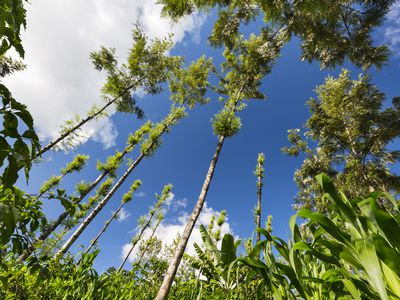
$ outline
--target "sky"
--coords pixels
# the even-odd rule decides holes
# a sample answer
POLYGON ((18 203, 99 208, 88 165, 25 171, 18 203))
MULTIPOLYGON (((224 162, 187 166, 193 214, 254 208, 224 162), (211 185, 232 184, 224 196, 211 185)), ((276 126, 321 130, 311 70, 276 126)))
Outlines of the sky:
MULTIPOLYGON (((88 54, 104 46, 116 48, 119 59, 123 61, 131 44, 130 32, 135 22, 140 22, 150 38, 165 36, 172 32, 174 44, 171 54, 185 56, 188 62, 203 55, 220 57, 220 50, 211 49, 207 42, 216 14, 187 16, 175 24, 160 18, 160 7, 151 1, 108 0, 40 0, 27 5, 27 28, 22 37, 25 50, 27 69, 5 80, 16 99, 26 104, 34 117, 35 125, 43 144, 57 137, 60 124, 77 114, 84 115, 94 103, 101 103, 100 92, 105 76, 92 68, 88 54)), ((288 128, 301 128, 309 116, 306 100, 315 95, 313 91, 329 75, 335 76, 342 70, 320 70, 318 63, 301 62, 299 42, 295 39, 285 46, 271 74, 264 79, 261 90, 268 98, 264 101, 252 101, 240 115, 243 126, 239 133, 225 142, 202 214, 193 232, 188 251, 193 254, 193 241, 200 241, 199 224, 208 224, 213 215, 218 217, 221 210, 227 210, 227 220, 222 229, 223 233, 231 233, 237 238, 246 239, 254 234, 253 209, 256 203, 256 179, 253 174, 259 152, 265 153, 265 178, 264 182, 262 220, 266 221, 268 215, 272 215, 274 234, 286 239, 289 235, 288 220, 294 213, 292 206, 297 188, 293 180, 294 171, 301 165, 301 158, 290 158, 281 153, 280 149, 288 145, 286 137, 288 128)), ((119 265, 137 229, 136 220, 146 212, 166 183, 173 183, 173 195, 168 204, 166 217, 156 234, 163 242, 170 243, 183 228, 196 201, 215 148, 216 138, 212 132, 210 120, 222 105, 213 98, 210 104, 196 108, 164 137, 162 145, 153 156, 143 161, 71 248, 73 252, 80 251, 82 245, 87 246, 119 204, 122 196, 136 179, 141 179, 143 183, 133 199, 124 209, 120 219, 112 224, 99 242, 100 252, 94 266, 100 271, 119 265)), ((70 191, 76 183, 84 179, 90 181, 97 178, 96 163, 124 147, 127 136, 143 123, 131 115, 110 111, 110 118, 90 123, 84 128, 80 146, 67 152, 53 152, 45 156, 43 162, 33 167, 28 187, 19 182, 28 192, 36 193, 43 182, 62 168, 78 153, 88 154, 90 158, 86 168, 76 176, 67 176, 60 186, 70 191)), ((376 41, 388 43, 392 51, 388 65, 374 72, 372 80, 390 99, 399 95, 400 47, 400 2, 395 2, 383 27, 376 31, 376 41)), ((142 96, 138 102, 149 120, 158 121, 168 113, 170 102, 166 91, 156 96, 142 96)), ((44 211, 49 218, 55 218, 63 209, 56 200, 44 200, 44 211)), ((346 62, 345 66, 355 79, 361 71, 346 62)), ((131 158, 138 154, 134 151, 131 158)))

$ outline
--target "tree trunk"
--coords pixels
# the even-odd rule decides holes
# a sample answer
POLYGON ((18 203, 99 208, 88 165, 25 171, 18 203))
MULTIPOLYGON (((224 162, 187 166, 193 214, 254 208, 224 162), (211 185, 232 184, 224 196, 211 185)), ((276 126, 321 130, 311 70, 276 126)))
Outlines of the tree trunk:
POLYGON ((103 227, 95 238, 96 239, 92 240, 89 246, 84 253, 85 254, 87 254, 90 250, 96 243, 97 241, 106 230, 112 221, 120 211, 125 204, 125 202, 122 202, 118 208, 112 215, 110 219, 106 221, 105 225, 103 227))
MULTIPOLYGON (((43 231, 33 244, 18 258, 17 262, 22 262, 26 260, 36 248, 39 244, 49 237, 60 224, 68 217, 69 213, 68 211, 65 211, 54 221, 46 228, 43 231)), ((81 202, 99 183, 108 173, 107 171, 103 171, 103 173, 98 176, 95 181, 92 182, 87 191, 78 198, 73 204, 77 204, 81 202)))
POLYGON ((112 99, 105 104, 102 108, 92 115, 89 116, 84 119, 83 119, 77 124, 58 137, 58 138, 51 142, 40 150, 36 155, 31 159, 33 160, 39 157, 59 143, 72 133, 78 129, 86 123, 95 118, 103 112, 110 106, 117 101, 120 97, 126 93, 131 89, 144 78, 142 77, 125 89, 123 91, 120 95, 112 99))
MULTIPOLYGON (((261 228, 261 206, 262 188, 262 178, 260 174, 258 175, 257 188, 257 205, 256 224, 256 228, 261 228)), ((257 231, 256 234, 256 242, 259 242, 261 238, 260 234, 261 233, 257 231)), ((262 168, 261 164, 259 164, 259 168, 262 168)))
POLYGON ((61 258, 80 235, 90 223, 97 215, 107 203, 118 189, 124 182, 133 170, 140 162, 145 156, 146 152, 142 152, 139 156, 131 165, 118 181, 108 193, 90 214, 86 218, 72 235, 65 243, 55 256, 56 259, 61 258))
MULTIPOLYGON (((137 264, 140 264, 141 261, 149 246, 149 243, 147 243, 145 248, 142 252, 137 262, 137 264)), ((152 237, 153 238, 156 231, 160 223, 161 223, 161 219, 159 219, 156 224, 156 226, 155 226, 149 239, 151 241, 152 237)))
POLYGON ((223 144, 225 137, 220 135, 214 155, 212 159, 205 179, 197 202, 195 207, 190 217, 176 249, 174 256, 170 262, 166 275, 161 286, 157 295, 156 300, 163 300, 167 299, 170 289, 174 279, 181 260, 183 256, 186 247, 192 231, 202 209, 214 172, 223 144))
MULTIPOLYGON (((154 140, 146 147, 139 156, 132 164, 119 180, 113 187, 109 192, 97 206, 82 223, 70 238, 63 246, 58 252, 55 257, 56 259, 62 257, 83 231, 90 223, 93 219, 102 209, 110 199, 115 192, 122 184, 133 170, 147 154, 147 150, 148 152, 154 144, 154 140)), ((165 124, 163 130, 159 134, 158 139, 166 132, 170 125, 175 121, 175 117, 170 120, 168 124, 165 124)))
POLYGON ((143 226, 137 239, 132 245, 128 253, 125 257, 123 261, 119 267, 117 271, 117 272, 121 272, 120 271, 128 259, 133 250, 137 244, 140 240, 144 232, 151 223, 151 221, 157 210, 154 210, 150 215, 150 216, 145 225, 143 226))

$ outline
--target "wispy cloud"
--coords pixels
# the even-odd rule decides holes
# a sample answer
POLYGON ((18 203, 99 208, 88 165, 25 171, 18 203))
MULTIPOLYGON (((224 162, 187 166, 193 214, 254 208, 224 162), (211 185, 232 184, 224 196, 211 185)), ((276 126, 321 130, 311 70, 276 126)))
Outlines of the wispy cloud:
POLYGON ((136 197, 141 198, 146 196, 145 192, 141 191, 143 192, 136 193, 135 196, 136 197))
POLYGON ((120 222, 127 220, 131 214, 130 212, 123 207, 117 215, 117 221, 120 222))
POLYGON ((384 31, 385 37, 385 39, 396 56, 400 56, 400 1, 397 1, 397 2, 393 4, 390 10, 387 15, 387 18, 388 24, 384 31))

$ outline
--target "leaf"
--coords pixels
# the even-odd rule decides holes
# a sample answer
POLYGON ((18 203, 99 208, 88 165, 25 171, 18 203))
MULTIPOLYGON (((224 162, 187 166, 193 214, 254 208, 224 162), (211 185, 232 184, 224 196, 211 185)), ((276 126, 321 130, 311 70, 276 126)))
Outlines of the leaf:
POLYGON ((299 229, 296 223, 297 216, 296 214, 292 216, 291 217, 289 223, 290 228, 294 241, 297 242, 301 240, 301 237, 299 229))
POLYGON ((382 275, 382 269, 381 271, 379 260, 376 253, 375 248, 372 237, 368 237, 363 240, 358 240, 355 244, 360 256, 360 260, 368 276, 368 279, 370 283, 377 291, 382 300, 389 300, 386 290, 382 275))
POLYGON ((13 114, 9 112, 5 112, 4 114, 3 127, 4 127, 3 131, 2 131, 4 135, 14 138, 18 138, 19 136, 18 129, 17 131, 18 125, 18 121, 14 114, 13 114))
POLYGON ((359 292, 355 286, 350 280, 346 279, 342 279, 342 281, 346 288, 349 292, 353 298, 353 299, 357 300, 361 300, 360 292, 359 292))
POLYGON ((236 249, 234 239, 232 235, 230 234, 225 234, 222 240, 221 251, 221 260, 225 266, 227 266, 231 264, 236 258, 236 249))
POLYGON ((217 253, 218 251, 216 245, 214 245, 214 243, 207 230, 204 226, 204 225, 201 224, 200 227, 199 227, 202 239, 207 249, 208 250, 214 253, 217 253))
POLYGON ((325 173, 322 173, 318 175, 317 174, 316 178, 318 182, 326 194, 327 193, 330 197, 332 201, 336 204, 338 208, 340 213, 350 222, 355 225, 356 218, 356 214, 352 208, 350 203, 343 193, 337 191, 332 181, 325 173))
POLYGON ((392 245, 394 247, 400 252, 400 227, 398 223, 395 218, 394 218, 389 214, 380 208, 374 198, 371 197, 359 203, 359 206, 363 213, 374 223, 375 223, 387 239, 392 245))
POLYGON ((20 216, 19 211, 15 208, 1 204, 0 205, 0 234, 1 232, 0 241, 1 245, 3 245, 7 244, 10 240, 10 238, 14 232, 17 223, 20 216))
POLYGON ((4 171, 2 178, 2 183, 3 183, 5 187, 10 187, 17 181, 18 177, 18 164, 14 156, 8 156, 8 165, 4 171))
POLYGON ((350 239, 350 235, 346 233, 341 230, 328 218, 324 215, 320 213, 313 212, 307 209, 303 209, 298 212, 298 215, 304 218, 308 218, 313 221, 319 224, 328 233, 333 237, 343 243, 348 244, 350 239))

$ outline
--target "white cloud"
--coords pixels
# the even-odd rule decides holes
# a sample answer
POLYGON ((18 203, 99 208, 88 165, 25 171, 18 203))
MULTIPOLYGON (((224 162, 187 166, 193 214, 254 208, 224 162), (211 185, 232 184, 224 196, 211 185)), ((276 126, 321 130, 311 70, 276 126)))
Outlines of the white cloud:
POLYGON ((117 221, 120 222, 127 220, 131 214, 129 211, 127 211, 123 206, 122 208, 117 215, 117 221))
POLYGON ((387 19, 390 21, 392 21, 398 24, 400 24, 400 3, 398 0, 397 2, 393 4, 390 10, 387 15, 387 19))
POLYGON ((175 198, 175 194, 172 192, 170 192, 170 193, 167 198, 166 197, 164 204, 165 202, 166 207, 168 208, 170 207, 172 203, 175 198))
POLYGON ((137 194, 136 192, 135 197, 139 197, 139 198, 147 196, 146 195, 143 191, 138 193, 137 194))
POLYGON ((386 41, 388 42, 392 50, 396 56, 400 55, 400 3, 398 0, 397 2, 393 4, 390 10, 387 15, 387 19, 389 23, 387 27, 385 28, 384 32, 386 41))
MULTIPOLYGON (((160 224, 156 232, 156 237, 162 241, 166 245, 171 245, 173 241, 177 236, 178 234, 182 234, 187 222, 190 215, 186 212, 178 218, 176 223, 172 223, 164 222, 160 224)), ((207 226, 214 215, 217 220, 220 215, 220 212, 216 211, 205 203, 205 204, 193 230, 187 246, 186 252, 191 255, 195 254, 193 243, 202 244, 202 241, 199 229, 200 224, 207 226)), ((227 233, 233 233, 227 217, 226 222, 222 225, 221 230, 221 236, 227 233)), ((129 243, 122 246, 121 257, 124 258, 127 254, 130 249, 131 244, 129 243)), ((129 261, 133 262, 137 255, 138 247, 135 248, 129 257, 129 261)), ((152 230, 149 229, 144 232, 144 239, 149 238, 152 230)))
POLYGON ((182 198, 184 199, 178 199, 173 202, 173 211, 175 211, 181 208, 186 208, 187 204, 187 198, 182 198))
MULTIPOLYGON (((156 1, 108 0, 42 0, 27 4, 27 29, 22 38, 26 53, 25 62, 28 66, 27 70, 9 77, 6 82, 16 98, 27 105, 33 116, 41 139, 52 139, 58 136, 58 127, 65 120, 71 119, 75 114, 84 115, 91 108, 94 103, 100 103, 99 93, 105 76, 94 70, 89 60, 89 52, 98 50, 100 46, 115 47, 120 59, 124 59, 131 43, 131 30, 135 22, 139 21, 150 38, 165 36, 173 31, 175 44, 183 41, 186 34, 190 34, 194 42, 199 42, 199 30, 204 21, 204 17, 196 16, 189 16, 184 18, 176 24, 160 18, 161 7, 155 4, 156 1)), ((90 137, 108 147, 114 145, 117 133, 111 121, 92 121, 86 126, 83 141, 90 137)))

